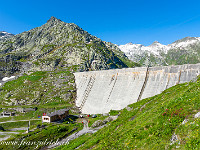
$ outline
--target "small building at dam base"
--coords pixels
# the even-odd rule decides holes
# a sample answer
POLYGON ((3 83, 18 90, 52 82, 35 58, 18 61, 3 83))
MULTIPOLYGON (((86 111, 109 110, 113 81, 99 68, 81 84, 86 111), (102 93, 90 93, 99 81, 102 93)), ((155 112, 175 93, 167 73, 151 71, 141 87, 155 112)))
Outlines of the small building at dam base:
POLYGON ((62 110, 58 110, 54 112, 48 114, 44 116, 42 116, 42 122, 48 122, 48 123, 64 119, 69 115, 69 109, 60 109, 62 110))

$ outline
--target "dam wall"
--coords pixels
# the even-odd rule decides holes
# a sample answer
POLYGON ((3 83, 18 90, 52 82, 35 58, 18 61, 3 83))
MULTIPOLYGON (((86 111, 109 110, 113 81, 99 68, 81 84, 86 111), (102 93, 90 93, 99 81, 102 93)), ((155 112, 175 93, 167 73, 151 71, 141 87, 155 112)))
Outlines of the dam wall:
POLYGON ((124 108, 128 105, 136 102, 142 99, 154 96, 160 93, 166 89, 171 87, 177 84, 182 83, 188 82, 193 79, 197 77, 200 73, 200 64, 189 64, 187 65, 172 66, 154 67, 144 67, 132 68, 118 69, 98 71, 82 72, 74 73, 75 77, 75 81, 77 90, 76 106, 80 108, 81 112, 85 114, 98 114, 107 113, 111 110, 119 110, 124 108))

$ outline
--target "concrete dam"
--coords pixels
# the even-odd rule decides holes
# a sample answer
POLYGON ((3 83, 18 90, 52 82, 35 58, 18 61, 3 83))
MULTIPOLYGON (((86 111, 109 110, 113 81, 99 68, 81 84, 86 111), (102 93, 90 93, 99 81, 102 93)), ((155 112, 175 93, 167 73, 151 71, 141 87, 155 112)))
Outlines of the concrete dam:
POLYGON ((161 93, 163 91, 177 84, 182 83, 188 82, 193 79, 197 77, 200 73, 200 64, 189 64, 185 65, 172 66, 154 67, 145 67, 131 68, 119 69, 96 71, 82 72, 74 73, 77 92, 76 104, 80 109, 82 113, 87 114, 98 114, 107 113, 111 110, 119 110, 124 108, 128 105, 136 102, 145 98, 151 97, 161 93))

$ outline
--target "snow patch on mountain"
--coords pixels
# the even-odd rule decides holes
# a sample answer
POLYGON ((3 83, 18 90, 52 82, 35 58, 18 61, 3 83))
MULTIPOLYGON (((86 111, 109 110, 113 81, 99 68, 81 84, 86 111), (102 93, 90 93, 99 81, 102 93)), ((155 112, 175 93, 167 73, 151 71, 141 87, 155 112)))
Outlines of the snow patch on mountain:
POLYGON ((0 39, 8 38, 13 36, 15 35, 4 31, 0 31, 0 39))
POLYGON ((119 47, 121 50, 122 51, 129 57, 129 55, 137 54, 140 55, 144 53, 145 52, 147 52, 149 54, 151 53, 155 55, 159 55, 159 54, 161 50, 165 52, 167 52, 167 46, 165 45, 160 44, 159 42, 155 41, 155 42, 148 46, 145 46, 141 44, 137 44, 129 43, 124 45, 120 45, 119 47))
POLYGON ((186 38, 173 42, 175 43, 169 44, 170 48, 170 49, 175 48, 181 48, 182 49, 187 47, 196 43, 199 43, 200 41, 200 37, 186 37, 186 38))

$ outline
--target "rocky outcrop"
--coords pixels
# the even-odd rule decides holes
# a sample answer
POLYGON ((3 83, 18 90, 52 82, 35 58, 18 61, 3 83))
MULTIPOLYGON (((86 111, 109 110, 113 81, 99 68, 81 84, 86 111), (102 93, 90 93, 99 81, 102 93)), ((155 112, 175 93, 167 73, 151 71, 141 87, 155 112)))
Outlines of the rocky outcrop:
POLYGON ((74 73, 75 77, 77 92, 76 106, 81 107, 82 113, 87 114, 93 114, 106 113, 112 110, 119 110, 125 108, 129 104, 135 103, 139 100, 153 96, 159 94, 163 91, 177 84, 182 83, 188 82, 196 77, 200 74, 200 64, 196 64, 194 65, 167 66, 165 67, 149 67, 151 68, 143 67, 137 68, 117 69, 101 71, 94 71, 88 72, 74 73), (95 80, 92 85, 89 84, 91 77, 95 80), (86 91, 89 87, 90 90, 86 91), (84 94, 87 93, 87 95, 84 94))
POLYGON ((110 116, 108 117, 103 120, 98 120, 94 122, 94 123, 90 126, 94 128, 97 127, 107 124, 107 123, 117 119, 119 117, 117 116, 110 116))

